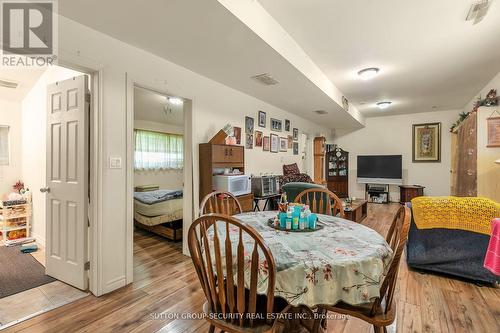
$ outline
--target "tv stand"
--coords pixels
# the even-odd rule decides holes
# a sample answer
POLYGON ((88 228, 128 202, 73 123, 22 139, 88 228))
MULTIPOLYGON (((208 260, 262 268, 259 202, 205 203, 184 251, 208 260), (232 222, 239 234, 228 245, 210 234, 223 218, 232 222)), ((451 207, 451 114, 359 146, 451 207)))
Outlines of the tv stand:
POLYGON ((384 204, 388 204, 389 202, 389 185, 387 184, 366 184, 365 187, 366 196, 366 200, 368 200, 368 202, 384 204))

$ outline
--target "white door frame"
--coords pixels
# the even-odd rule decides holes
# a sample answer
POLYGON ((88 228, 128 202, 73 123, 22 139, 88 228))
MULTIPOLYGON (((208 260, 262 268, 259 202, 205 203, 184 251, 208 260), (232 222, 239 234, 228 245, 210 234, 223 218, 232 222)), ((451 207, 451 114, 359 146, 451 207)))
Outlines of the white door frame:
POLYGON ((194 150, 193 111, 193 99, 185 96, 179 95, 174 92, 166 92, 151 87, 133 78, 127 72, 126 79, 126 108, 127 152, 126 160, 125 164, 126 168, 126 205, 127 209, 126 214, 127 223, 126 230, 126 284, 133 283, 133 190, 134 172, 133 168, 134 144, 133 132, 134 128, 134 88, 139 87, 156 92, 162 95, 172 95, 186 98, 184 105, 184 165, 183 176, 184 180, 183 207, 183 253, 188 256, 187 247, 187 231, 193 219, 195 206, 194 202, 193 173, 194 150))
POLYGON ((91 77, 91 112, 89 124, 90 129, 89 160, 89 184, 90 194, 89 211, 88 216, 90 220, 90 225, 88 233, 88 257, 90 262, 89 277, 89 291, 96 296, 102 295, 103 293, 99 278, 99 274, 101 262, 101 250, 100 245, 102 241, 100 238, 102 227, 102 211, 100 200, 102 197, 102 188, 101 184, 102 176, 102 154, 103 150, 102 135, 102 112, 103 80, 103 66, 96 64, 83 64, 79 57, 73 57, 66 55, 64 60, 60 59, 58 65, 84 73, 91 77))

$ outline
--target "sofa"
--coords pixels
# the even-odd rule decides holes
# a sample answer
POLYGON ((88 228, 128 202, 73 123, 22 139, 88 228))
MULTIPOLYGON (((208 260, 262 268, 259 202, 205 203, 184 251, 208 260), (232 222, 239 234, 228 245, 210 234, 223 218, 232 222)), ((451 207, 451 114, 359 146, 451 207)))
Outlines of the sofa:
POLYGON ((284 175, 279 178, 280 185, 279 183, 281 189, 285 184, 293 182, 296 183, 300 182, 303 183, 314 183, 310 176, 304 173, 301 173, 298 167, 297 163, 287 165, 283 165, 283 174, 284 175))
POLYGON ((422 270, 447 274, 466 279, 487 283, 494 283, 499 279, 485 268, 483 264, 491 233, 490 226, 491 220, 500 215, 500 205, 494 201, 484 198, 432 197, 417 197, 409 205, 412 210, 412 218, 407 245, 407 262, 410 267, 422 270))

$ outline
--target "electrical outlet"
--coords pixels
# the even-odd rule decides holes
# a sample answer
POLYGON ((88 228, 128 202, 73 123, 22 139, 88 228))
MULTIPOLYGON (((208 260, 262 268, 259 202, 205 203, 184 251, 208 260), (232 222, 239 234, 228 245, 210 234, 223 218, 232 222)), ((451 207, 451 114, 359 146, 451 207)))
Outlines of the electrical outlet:
POLYGON ((122 161, 121 157, 109 157, 109 168, 112 169, 121 169, 122 167, 122 161))

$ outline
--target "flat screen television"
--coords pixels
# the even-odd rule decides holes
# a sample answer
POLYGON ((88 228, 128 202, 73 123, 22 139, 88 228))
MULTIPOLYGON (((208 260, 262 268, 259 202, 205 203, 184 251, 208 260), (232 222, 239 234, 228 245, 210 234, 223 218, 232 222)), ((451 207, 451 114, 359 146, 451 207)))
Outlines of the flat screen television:
POLYGON ((365 155, 367 156, 357 155, 357 179, 358 183, 368 183, 391 184, 402 184, 402 155, 365 155))

